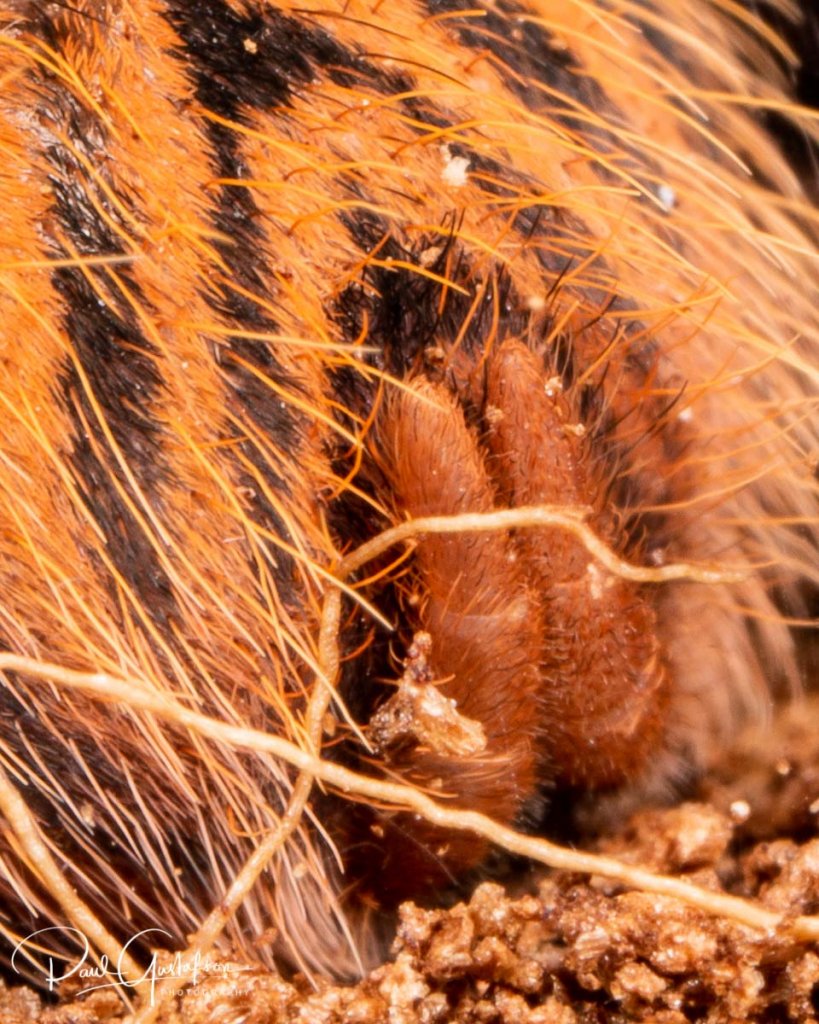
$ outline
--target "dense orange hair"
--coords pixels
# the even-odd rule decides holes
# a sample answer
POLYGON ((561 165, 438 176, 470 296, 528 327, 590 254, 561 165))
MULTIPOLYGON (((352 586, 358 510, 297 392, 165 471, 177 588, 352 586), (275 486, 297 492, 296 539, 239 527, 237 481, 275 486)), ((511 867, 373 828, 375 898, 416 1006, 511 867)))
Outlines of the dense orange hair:
MULTIPOLYGON (((512 824, 535 820, 550 786, 665 793, 682 774, 699 769, 742 719, 764 715, 772 694, 800 686, 799 645, 817 582, 817 216, 761 117, 772 110, 814 135, 814 119, 789 104, 779 69, 792 61, 788 48, 741 4, 725 0, 605 4, 580 0, 271 3, 264 0, 10 0, 0 23, 0 645, 35 667, 5 673, 0 701, 0 761, 72 887, 120 939, 147 925, 164 927, 179 944, 223 893, 258 841, 281 823, 296 773, 273 756, 248 753, 144 711, 37 678, 36 664, 118 677, 231 725, 263 729, 379 775, 381 771, 512 824), (583 540, 555 528, 416 538, 411 557, 340 578, 350 548, 407 519, 543 504, 573 509, 617 560, 650 569, 686 560, 724 573, 659 584, 605 567, 583 540), (457 714, 481 727, 486 742, 457 755, 418 736, 418 721, 365 755, 369 719, 387 699, 416 633, 432 639, 418 682, 457 702, 457 714), (347 594, 338 639, 345 663, 331 672, 321 640, 322 604, 343 585, 347 594), (333 687, 336 725, 304 718, 311 694, 333 687)), ((262 959, 274 955, 256 941, 279 929, 275 950, 312 972, 353 972, 367 955, 354 899, 377 905, 448 882, 479 863, 485 848, 383 809, 335 810, 318 797, 229 924, 231 941, 262 959), (371 872, 384 850, 394 873, 371 872)), ((64 907, 13 828, 1 845, 5 929, 12 940, 65 916, 64 907)))

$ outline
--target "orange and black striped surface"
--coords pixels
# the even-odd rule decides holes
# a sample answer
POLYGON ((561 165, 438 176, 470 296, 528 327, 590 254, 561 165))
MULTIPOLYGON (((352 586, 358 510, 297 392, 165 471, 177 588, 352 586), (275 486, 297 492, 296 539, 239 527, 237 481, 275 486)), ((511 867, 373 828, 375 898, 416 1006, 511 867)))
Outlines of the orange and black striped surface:
MULTIPOLYGON (((364 734, 419 633, 432 638, 423 672, 486 736, 481 751, 456 755, 406 737, 368 756, 340 711, 323 753, 371 773, 388 773, 514 825, 536 828, 545 805, 565 793, 672 792, 743 720, 764 715, 773 696, 800 687, 800 648, 819 578, 817 491, 819 347, 817 215, 765 122, 772 115, 809 139, 816 122, 793 108, 786 90, 791 51, 738 1, 299 0, 1 0, 0 14, 0 647, 52 666, 134 679, 229 724, 248 725, 304 743, 304 704, 321 677, 320 610, 345 552, 406 518, 538 505, 582 507, 595 534, 622 560, 653 568, 681 560, 742 571, 736 583, 629 581, 603 567, 579 540, 554 528, 423 537, 397 566, 393 554, 360 573, 344 611, 339 693, 364 734)), ((295 779, 287 766, 20 672, 6 672, 0 692, 0 758, 70 883, 118 938, 161 927, 181 946, 282 812, 295 779)), ((429 900, 479 867, 487 851, 469 836, 447 837, 412 819, 321 795, 228 929, 246 955, 333 974, 353 973, 366 953, 373 912, 413 895, 429 900)), ((64 916, 9 828, 0 843, 0 908, 9 943, 64 916)))

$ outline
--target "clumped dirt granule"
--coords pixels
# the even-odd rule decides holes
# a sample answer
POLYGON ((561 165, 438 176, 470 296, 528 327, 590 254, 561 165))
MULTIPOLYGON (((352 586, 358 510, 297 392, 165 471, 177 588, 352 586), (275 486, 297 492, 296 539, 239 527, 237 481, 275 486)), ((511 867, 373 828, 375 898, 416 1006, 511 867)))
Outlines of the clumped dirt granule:
MULTIPOLYGON (((323 986, 319 991, 260 971, 206 978, 163 1011, 161 1024, 445 1024, 613 1024, 644 1021, 665 1024, 752 1022, 819 1022, 819 950, 714 917, 669 898, 628 890, 608 881, 555 872, 545 874, 529 894, 511 898, 497 883, 480 884, 469 902, 445 911, 403 907, 392 961, 354 987, 323 986)), ((642 810, 596 844, 601 852, 712 888, 749 898, 778 913, 797 915, 819 911, 819 702, 795 706, 783 715, 773 736, 745 738, 710 774, 692 800, 674 808, 642 810)), ((42 1008, 37 996, 25 989, 8 989, 0 1001, 1 1024, 114 1024, 122 1020, 122 1007, 114 993, 102 991, 63 1006, 42 1008)))

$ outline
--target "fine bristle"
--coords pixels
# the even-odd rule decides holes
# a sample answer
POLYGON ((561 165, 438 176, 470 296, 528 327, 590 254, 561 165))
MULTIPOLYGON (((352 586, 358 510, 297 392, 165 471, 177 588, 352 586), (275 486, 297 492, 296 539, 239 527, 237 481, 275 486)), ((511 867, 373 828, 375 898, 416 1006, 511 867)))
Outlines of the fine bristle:
MULTIPOLYGON (((267 732, 371 775, 394 777, 511 825, 529 822, 554 786, 571 785, 614 800, 673 792, 676 780, 701 770, 726 737, 804 685, 802 650, 819 588, 819 303, 819 215, 769 127, 774 116, 813 147, 819 122, 788 95, 792 50, 742 4, 718 0, 636 2, 273 0, 6 0, 0 21, 0 649, 64 671, 114 676, 224 724, 267 732), (369 722, 391 698, 415 637, 428 632, 433 646, 417 682, 457 701, 457 714, 483 728, 487 746, 463 758, 421 736, 422 721, 376 750, 369 722), (565 505, 635 576, 602 567, 590 541, 558 527, 418 537, 348 574, 350 551, 407 519, 565 505), (700 577, 657 583, 638 573, 681 562, 704 567, 700 577), (341 591, 345 596, 328 657, 326 603, 341 591), (321 691, 333 709, 316 724, 309 703, 321 691)), ((380 807, 351 808, 329 793, 308 797, 295 767, 144 710, 11 669, 0 676, 0 767, 23 798, 61 874, 118 942, 151 927, 182 948, 266 836, 292 829, 226 925, 227 941, 247 957, 323 975, 353 976, 377 955, 379 910, 447 884, 481 864, 487 845, 380 807)), ((65 918, 65 907, 11 821, 0 839, 0 922, 11 942, 65 918)))

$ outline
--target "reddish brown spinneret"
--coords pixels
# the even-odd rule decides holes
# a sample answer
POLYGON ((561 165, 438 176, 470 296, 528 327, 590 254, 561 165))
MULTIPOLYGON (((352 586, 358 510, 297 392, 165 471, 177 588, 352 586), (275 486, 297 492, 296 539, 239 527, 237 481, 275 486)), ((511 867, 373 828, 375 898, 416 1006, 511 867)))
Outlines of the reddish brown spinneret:
MULTIPOLYGON (((482 723, 487 739, 484 751, 458 761, 421 747, 397 754, 395 766, 413 783, 452 797, 457 805, 475 809, 511 823, 538 786, 543 772, 537 741, 543 718, 538 664, 541 632, 538 604, 508 535, 496 532, 425 536, 416 549, 415 559, 420 597, 420 623, 432 638, 431 669, 446 696, 455 700, 459 714, 482 723)), ((381 451, 397 509, 413 517, 493 511, 494 490, 474 432, 467 426, 460 408, 444 386, 418 378, 410 390, 395 396, 382 420, 381 451)), ((391 877, 418 890, 419 865, 408 862, 428 859, 423 847, 430 846, 448 867, 468 868, 481 861, 486 846, 468 835, 444 836, 421 823, 413 824, 413 842, 402 840, 403 871, 392 870, 391 877)), ((431 881, 442 868, 427 866, 431 881)))
MULTIPOLYGON (((557 782, 604 789, 638 779, 662 738, 667 689, 651 603, 639 586, 603 570, 574 536, 560 529, 523 529, 512 534, 497 532, 423 536, 415 552, 420 627, 432 636, 431 673, 462 715, 480 722, 487 733, 486 749, 466 759, 446 756, 418 744, 408 752, 405 745, 393 756, 393 765, 410 781, 511 825, 544 783, 557 782)), ((519 341, 506 341, 488 361, 485 394, 486 438, 481 442, 446 387, 420 378, 390 403, 380 431, 381 453, 397 511, 414 518, 544 504, 592 507, 591 524, 612 547, 593 461, 559 383, 548 379, 536 356, 519 341)), ((470 869, 482 858, 484 847, 468 836, 443 837, 421 823, 414 827, 414 842, 437 847, 435 853, 452 870, 470 869)), ((403 860, 424 857, 403 840, 403 860)))
MULTIPOLYGON (((597 563, 575 536, 560 530, 521 530, 515 539, 530 585, 538 595, 543 629, 540 662, 541 698, 547 710, 546 744, 556 780, 591 788, 617 785, 640 778, 662 738, 667 691, 654 611, 644 587, 613 575, 597 563)), ((501 502, 511 507, 542 504, 591 506, 590 525, 607 544, 617 549, 611 518, 601 506, 602 483, 582 425, 573 420, 571 405, 556 380, 548 382, 533 353, 517 341, 505 342, 489 365, 487 399, 499 412, 488 440, 501 502)))

